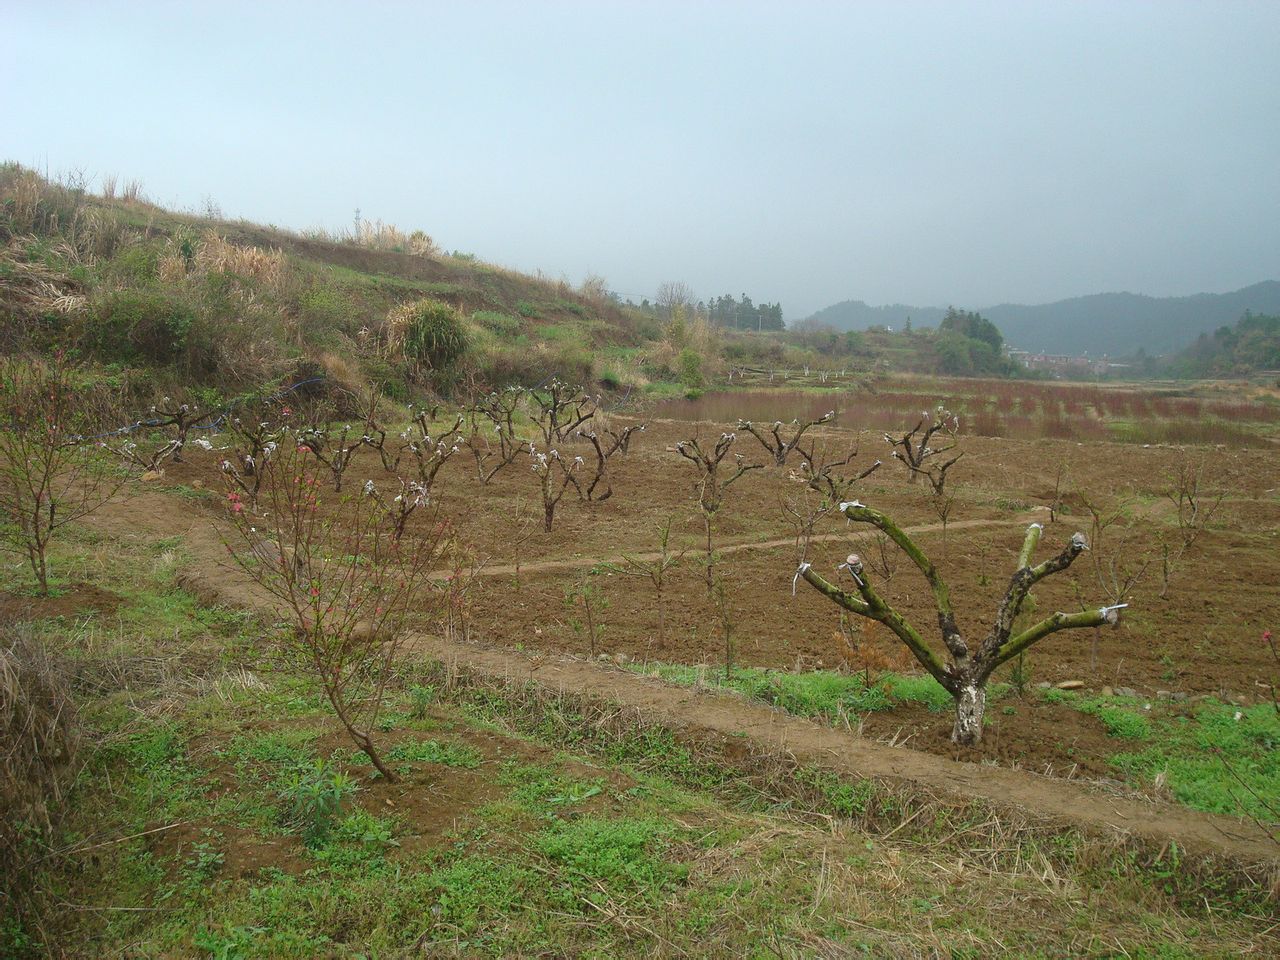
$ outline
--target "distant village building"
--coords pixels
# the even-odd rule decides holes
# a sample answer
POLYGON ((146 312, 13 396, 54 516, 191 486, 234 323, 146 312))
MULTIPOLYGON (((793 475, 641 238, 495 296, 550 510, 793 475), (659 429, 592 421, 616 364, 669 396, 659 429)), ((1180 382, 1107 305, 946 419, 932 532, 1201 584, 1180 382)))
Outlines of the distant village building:
POLYGON ((1105 354, 1100 358, 1091 358, 1086 354, 1079 356, 1030 352, 1023 350, 1010 349, 1007 356, 1031 370, 1048 372, 1059 377, 1101 376, 1131 368, 1131 364, 1111 362, 1105 354))

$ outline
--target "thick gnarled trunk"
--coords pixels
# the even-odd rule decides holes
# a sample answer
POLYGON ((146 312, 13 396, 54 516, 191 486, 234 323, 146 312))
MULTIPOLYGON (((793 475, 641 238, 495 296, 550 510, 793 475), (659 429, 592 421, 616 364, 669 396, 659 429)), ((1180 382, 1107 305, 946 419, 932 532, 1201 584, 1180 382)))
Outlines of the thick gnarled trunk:
POLYGON ((986 698, 985 684, 971 680, 962 682, 956 695, 955 717, 951 739, 954 744, 965 746, 977 746, 982 738, 986 698))

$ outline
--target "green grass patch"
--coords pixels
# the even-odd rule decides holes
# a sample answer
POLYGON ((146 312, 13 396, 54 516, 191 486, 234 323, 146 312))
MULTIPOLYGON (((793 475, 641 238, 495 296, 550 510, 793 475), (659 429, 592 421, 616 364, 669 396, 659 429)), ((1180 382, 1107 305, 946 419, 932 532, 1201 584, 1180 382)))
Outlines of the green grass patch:
POLYGON ((1082 696, 1071 691, 1045 690, 1041 695, 1046 702, 1062 704, 1098 718, 1109 736, 1142 744, 1140 749, 1119 752, 1108 759, 1111 766, 1135 786, 1150 787, 1160 780, 1176 800, 1192 808, 1213 813, 1250 816, 1266 822, 1280 822, 1280 717, 1270 703, 1240 709, 1209 698, 1189 705, 1162 701, 1146 704, 1132 698, 1082 696))
POLYGON ((952 698, 932 677, 884 674, 868 686, 863 675, 821 671, 798 673, 758 668, 737 668, 727 680, 722 670, 671 664, 635 665, 633 669, 643 672, 656 671, 662 679, 681 685, 691 686, 699 682, 721 689, 733 690, 748 697, 802 716, 823 718, 834 721, 853 714, 889 710, 901 703, 918 703, 937 713, 951 709, 952 698))
POLYGON ((583 897, 597 901, 602 893, 616 897, 638 898, 655 904, 669 888, 687 875, 687 867, 670 862, 666 856, 675 827, 670 823, 655 819, 609 818, 586 817, 570 821, 557 821, 532 839, 533 848, 558 868, 562 883, 558 891, 569 906, 576 906, 583 897))
POLYGON ((605 792, 607 782, 603 777, 585 780, 564 775, 551 768, 539 765, 508 763, 499 776, 499 782, 514 787, 506 800, 523 812, 534 815, 556 815, 605 792))
POLYGON ((387 751, 388 758, 397 761, 434 763, 464 769, 473 769, 479 766, 484 756, 476 749, 463 744, 447 743, 429 739, 421 740, 401 742, 387 751))
POLYGON ((1150 746, 1140 751, 1121 753, 1111 758, 1111 764, 1131 779, 1147 785, 1163 775, 1165 786, 1177 800, 1197 810, 1235 815, 1244 814, 1266 822, 1280 822, 1280 717, 1270 703, 1240 709, 1207 699, 1196 706, 1190 715, 1158 715, 1151 719, 1150 746))
POLYGON ((319 731, 311 728, 283 728, 274 730, 234 736, 218 753, 238 767, 262 766, 283 767, 308 763, 316 758, 314 743, 319 737, 319 731))

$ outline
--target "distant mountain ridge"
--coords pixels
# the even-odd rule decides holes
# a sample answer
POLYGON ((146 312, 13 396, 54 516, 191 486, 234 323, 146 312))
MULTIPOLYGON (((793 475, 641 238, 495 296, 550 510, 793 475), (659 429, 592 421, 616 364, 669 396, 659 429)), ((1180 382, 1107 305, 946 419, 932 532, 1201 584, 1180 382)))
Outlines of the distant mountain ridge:
MULTIPOLYGON (((1174 353, 1195 341, 1199 335, 1236 322, 1247 310, 1265 314, 1280 314, 1280 281, 1268 280, 1228 293, 1159 298, 1129 293, 1110 293, 1082 296, 1041 305, 999 304, 977 310, 997 325, 1011 347, 1060 354, 1130 355, 1142 348, 1150 354, 1174 353)), ((842 330, 856 330, 882 325, 901 330, 909 317, 914 327, 935 327, 945 315, 945 308, 893 305, 874 307, 852 299, 829 306, 806 318, 842 330)), ((971 308, 957 302, 956 307, 971 308)))

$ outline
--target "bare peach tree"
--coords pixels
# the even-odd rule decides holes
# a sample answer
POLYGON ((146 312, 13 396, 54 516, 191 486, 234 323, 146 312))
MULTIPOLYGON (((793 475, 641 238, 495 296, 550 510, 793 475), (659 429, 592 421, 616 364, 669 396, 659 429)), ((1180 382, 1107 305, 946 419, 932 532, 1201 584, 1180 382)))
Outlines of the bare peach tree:
POLYGON ((736 440, 736 433, 723 433, 710 450, 704 451, 696 437, 676 443, 676 451, 696 466, 700 475, 694 483, 704 524, 706 553, 705 558, 707 590, 711 592, 715 585, 714 522, 722 506, 727 488, 751 470, 762 469, 762 464, 748 464, 741 454, 735 454, 731 467, 723 463, 736 440), (726 476, 721 470, 733 470, 726 476))
POLYGON ((406 452, 412 457, 418 475, 416 483, 425 493, 430 494, 440 470, 463 447, 462 430, 465 420, 462 415, 457 415, 452 426, 437 431, 431 424, 431 411, 420 410, 409 427, 401 435, 404 446, 396 458, 397 466, 402 455, 406 452))
POLYGON ((621 431, 606 431, 607 440, 601 438, 598 432, 591 428, 576 431, 575 435, 588 441, 595 454, 594 469, 589 478, 586 476, 575 482, 580 498, 587 501, 602 502, 612 496, 613 491, 609 476, 608 465, 611 458, 620 453, 626 454, 633 434, 644 430, 644 424, 629 425, 621 431))
POLYGON ((606 426, 603 431, 610 439, 610 445, 616 448, 617 452, 628 454, 630 444, 634 435, 645 432, 647 424, 642 422, 624 427, 620 430, 615 428, 606 426))
MULTIPOLYGON (((388 442, 387 430, 384 426, 380 411, 382 397, 380 388, 376 383, 369 387, 367 394, 358 395, 358 406, 363 422, 363 443, 377 452, 385 472, 395 474, 406 447, 404 433, 400 434, 401 443, 388 442)), ((412 421, 416 424, 419 418, 426 417, 429 423, 431 414, 436 411, 423 409, 412 421)))
POLYGON ((571 385, 557 377, 552 379, 544 388, 526 391, 531 407, 530 414, 535 426, 541 431, 544 444, 549 448, 564 443, 596 414, 599 407, 598 399, 587 396, 580 387, 571 385))
POLYGON ((917 425, 897 437, 886 433, 883 439, 893 447, 892 458, 902 461, 908 469, 910 482, 916 483, 920 476, 940 476, 944 484, 946 471, 964 454, 959 454, 947 461, 939 461, 940 465, 930 474, 930 462, 933 458, 942 457, 954 449, 960 425, 959 416, 951 413, 944 405, 940 405, 933 411, 923 411, 917 425))
POLYGON ((132 467, 140 470, 147 479, 162 474, 164 462, 174 457, 179 445, 177 440, 165 437, 156 443, 155 439, 145 436, 140 436, 134 431, 145 429, 145 424, 140 421, 128 428, 127 432, 117 433, 102 441, 105 448, 117 456, 126 468, 132 467))
POLYGON ((430 490, 419 482, 398 477, 399 490, 389 501, 377 489, 373 480, 367 480, 363 488, 364 494, 376 500, 383 508, 391 519, 392 532, 397 541, 403 538, 411 518, 419 510, 428 506, 430 502, 430 490))
POLYGON ((256 504, 265 474, 265 465, 285 440, 285 429, 283 425, 269 420, 265 409, 255 409, 252 416, 232 417, 226 424, 230 445, 226 448, 230 454, 222 459, 219 464, 225 478, 237 487, 242 494, 248 497, 251 504, 256 504))
POLYGON ((174 435, 172 443, 171 456, 174 462, 182 462, 182 452, 186 445, 191 430, 202 419, 216 418, 220 410, 202 411, 198 403, 178 401, 166 395, 160 402, 149 409, 153 419, 146 424, 154 428, 167 429, 172 428, 174 435))
POLYGON ((757 439, 772 457, 776 465, 784 465, 792 452, 798 449, 798 444, 806 432, 812 428, 833 421, 836 415, 834 409, 817 418, 803 422, 796 419, 786 426, 780 421, 775 421, 765 433, 751 421, 739 419, 736 430, 745 431, 757 439))
POLYGON ((397 516, 372 495, 334 496, 334 503, 326 503, 320 473, 326 468, 307 444, 286 444, 260 468, 265 473, 257 511, 247 507, 231 484, 227 494, 233 534, 226 545, 240 568, 288 612, 289 627, 278 636, 279 651, 287 665, 315 680, 351 739, 387 781, 397 780, 372 739, 409 616, 425 614, 440 603, 426 577, 446 538, 447 526, 436 522, 412 542, 397 535, 397 516))
POLYGON ((301 429, 297 432, 298 443, 309 451, 316 461, 328 471, 335 492, 340 494, 346 471, 352 463, 357 452, 364 446, 371 445, 373 439, 368 433, 361 431, 357 437, 349 423, 339 429, 329 426, 312 426, 301 429))
POLYGON ((574 483, 577 473, 582 469, 584 462, 582 457, 576 456, 571 458, 563 456, 557 449, 553 448, 546 453, 538 451, 536 445, 531 442, 528 449, 532 460, 532 470, 539 477, 541 494, 544 510, 544 531, 550 533, 553 527, 556 508, 570 485, 574 483))
POLYGON ((945 662, 911 623, 879 594, 862 559, 855 554, 840 565, 853 581, 854 591, 846 591, 821 577, 808 562, 801 564, 796 574, 845 610, 887 626, 956 702, 951 742, 972 747, 981 742, 988 681, 995 669, 1046 637, 1059 631, 1117 623, 1124 603, 1071 613, 1057 612, 1015 632, 1015 622, 1032 587, 1045 578, 1068 568, 1087 547, 1083 533, 1075 533, 1060 553, 1034 565, 1031 559, 1043 532, 1039 523, 1028 526, 1014 571, 987 635, 973 647, 964 639, 956 623, 949 588, 932 561, 896 523, 882 513, 856 502, 842 504, 842 512, 851 522, 867 524, 885 533, 918 568, 932 592, 943 646, 949 658, 945 662))
POLYGON ((799 470, 792 473, 790 478, 803 485, 799 496, 784 500, 782 506, 784 515, 789 518, 796 530, 799 559, 803 560, 818 523, 839 509, 839 504, 849 499, 856 485, 876 471, 883 463, 877 459, 861 470, 851 467, 859 452, 857 445, 835 453, 826 443, 811 443, 807 450, 798 444, 796 448, 802 460, 799 470))
POLYGON ((478 478, 482 484, 488 485, 497 474, 516 460, 527 448, 528 442, 519 438, 515 422, 522 405, 525 392, 524 388, 512 386, 500 391, 494 391, 474 401, 467 409, 469 435, 467 445, 474 459, 478 478))
POLYGON ((965 455, 961 451, 950 457, 945 456, 956 448, 960 422, 959 417, 940 404, 933 412, 923 411, 921 419, 916 426, 897 439, 885 433, 885 440, 894 447, 892 456, 908 466, 910 483, 916 483, 921 476, 929 482, 931 496, 930 505, 942 526, 944 552, 946 548, 949 519, 955 503, 954 493, 947 486, 949 470, 965 455))
POLYGON ((48 362, 7 357, 0 360, 0 537, 25 556, 43 597, 49 594, 49 547, 62 530, 92 513, 119 490, 126 475, 111 468, 101 455, 105 444, 91 436, 104 425, 103 406, 93 389, 79 382, 79 370, 60 350, 48 362))

